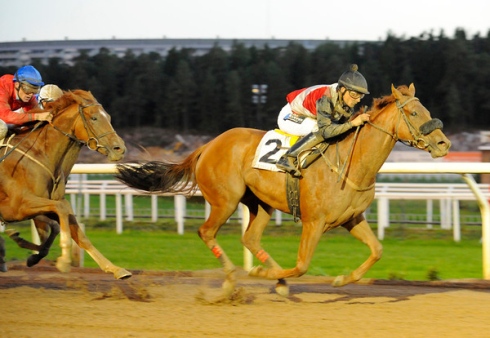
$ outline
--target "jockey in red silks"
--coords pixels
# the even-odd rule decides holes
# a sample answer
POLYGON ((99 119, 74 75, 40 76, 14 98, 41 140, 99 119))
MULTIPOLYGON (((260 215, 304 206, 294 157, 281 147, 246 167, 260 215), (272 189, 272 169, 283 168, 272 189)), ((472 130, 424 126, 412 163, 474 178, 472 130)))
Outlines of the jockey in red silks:
POLYGON ((31 121, 51 121, 51 116, 50 112, 33 114, 28 112, 38 105, 36 97, 44 83, 40 74, 33 66, 28 65, 19 68, 14 75, 7 74, 0 77, 0 139, 4 138, 8 129, 7 124, 14 125, 21 125, 31 121))
POLYGON ((277 167, 297 177, 302 176, 297 168, 297 158, 303 151, 308 150, 327 139, 334 137, 363 124, 369 120, 369 114, 365 113, 358 115, 354 120, 348 121, 354 112, 354 107, 363 98, 365 94, 369 94, 367 82, 361 73, 357 72, 358 66, 354 64, 341 75, 337 83, 326 85, 318 85, 293 91, 286 96, 287 103, 278 115, 278 125, 281 130, 292 135, 304 136, 287 151, 277 162, 277 167))

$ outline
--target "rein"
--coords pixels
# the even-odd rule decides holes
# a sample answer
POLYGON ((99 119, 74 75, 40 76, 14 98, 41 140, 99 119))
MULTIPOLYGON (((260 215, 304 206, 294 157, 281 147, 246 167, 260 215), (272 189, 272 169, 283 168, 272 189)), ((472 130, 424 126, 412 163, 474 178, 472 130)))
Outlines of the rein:
POLYGON ((322 157, 330 168, 339 175, 338 182, 342 179, 352 188, 357 191, 362 192, 370 190, 375 187, 375 182, 369 186, 365 187, 360 187, 349 178, 345 175, 344 171, 349 158, 351 158, 355 143, 357 139, 358 133, 360 129, 360 125, 356 129, 355 135, 353 141, 350 146, 349 153, 345 161, 340 169, 339 168, 341 164, 340 161, 340 155, 338 152, 338 142, 337 145, 337 151, 336 155, 337 159, 337 165, 331 163, 325 155, 326 150, 328 147, 323 151, 321 153, 322 157))
POLYGON ((79 105, 79 115, 77 119, 81 117, 85 130, 87 131, 88 139, 87 141, 83 141, 79 139, 74 135, 66 132, 62 130, 55 126, 53 128, 72 140, 77 143, 81 146, 85 145, 88 148, 93 151, 99 151, 99 149, 104 149, 104 152, 107 152, 107 147, 100 145, 99 140, 108 135, 115 133, 115 131, 110 131, 98 136, 96 134, 88 123, 84 114, 83 109, 94 106, 102 106, 98 103, 92 103, 94 104, 83 105, 79 105))
POLYGON ((17 149, 20 144, 33 132, 40 126, 45 122, 40 120, 34 127, 34 128, 30 130, 28 134, 21 139, 15 146, 10 144, 11 139, 15 136, 15 134, 11 135, 6 144, 1 144, 0 147, 11 148, 10 150, 3 155, 0 159, 0 164, 8 156, 13 152, 16 151, 29 159, 37 164, 46 171, 50 175, 53 182, 53 188, 50 194, 50 197, 55 190, 60 180, 60 177, 56 178, 49 168, 48 168, 41 162, 32 156, 28 154, 29 153, 20 149, 17 149))
POLYGON ((401 121, 400 119, 398 123, 394 134, 392 134, 388 131, 370 122, 366 122, 373 127, 387 134, 392 137, 395 141, 399 141, 404 144, 408 146, 424 150, 430 145, 420 136, 429 134, 436 129, 442 129, 442 122, 438 119, 433 119, 425 123, 421 127, 420 125, 419 132, 410 122, 407 117, 404 113, 403 107, 407 104, 412 101, 419 101, 419 98, 413 97, 408 99, 401 103, 397 100, 396 105, 398 109, 401 114, 400 114, 408 128, 409 131, 413 138, 413 140, 403 140, 398 137, 398 128, 401 121), (425 130, 422 133, 420 130, 425 130))
MULTIPOLYGON (((73 125, 81 118, 85 129, 87 132, 88 138, 87 142, 80 140, 74 135, 64 131, 54 125, 50 124, 53 128, 76 143, 80 146, 86 145, 90 150, 97 151, 104 148, 107 152, 107 147, 99 145, 99 139, 116 132, 114 131, 110 131, 98 136, 95 133, 88 123, 83 113, 83 109, 93 106, 100 106, 99 102, 94 104, 80 105, 78 109, 79 114, 73 125)), ((50 195, 52 195, 58 186, 61 176, 55 177, 53 172, 45 165, 29 154, 25 151, 17 148, 28 136, 42 125, 45 121, 39 121, 29 133, 25 136, 15 145, 11 145, 10 141, 13 136, 8 140, 6 144, 1 144, 0 147, 12 148, 0 158, 0 163, 14 151, 17 151, 37 164, 48 172, 53 182, 53 188, 50 195)))
POLYGON ((16 135, 15 134, 11 135, 6 144, 4 144, 0 145, 0 147, 8 147, 12 148, 11 150, 7 152, 1 157, 0 158, 0 163, 16 149, 25 139, 41 125, 42 125, 44 121, 39 121, 30 131, 27 135, 22 138, 15 146, 10 145, 10 143, 9 143, 12 137, 16 135))
MULTIPOLYGON (((410 122, 404 112, 404 106, 410 102, 415 101, 419 101, 417 97, 412 97, 401 103, 397 100, 396 106, 401 114, 400 114, 414 140, 401 140, 398 136, 398 129, 402 119, 400 117, 394 134, 368 121, 367 123, 376 129, 387 134, 396 141, 399 141, 408 146, 409 146, 424 150, 430 145, 422 139, 420 135, 425 135, 429 134, 436 129, 442 129, 442 122, 438 119, 433 119, 423 124, 418 131, 410 122)), ((346 165, 352 155, 355 143, 357 139, 360 126, 357 126, 355 134, 352 143, 350 146, 348 156, 343 164, 340 163, 340 155, 338 152, 338 142, 337 145, 337 151, 336 155, 337 159, 337 165, 331 163, 325 155, 326 148, 321 154, 328 166, 339 175, 339 182, 341 178, 352 188, 360 192, 374 189, 375 183, 367 187, 360 187, 347 177, 344 172, 346 165)))

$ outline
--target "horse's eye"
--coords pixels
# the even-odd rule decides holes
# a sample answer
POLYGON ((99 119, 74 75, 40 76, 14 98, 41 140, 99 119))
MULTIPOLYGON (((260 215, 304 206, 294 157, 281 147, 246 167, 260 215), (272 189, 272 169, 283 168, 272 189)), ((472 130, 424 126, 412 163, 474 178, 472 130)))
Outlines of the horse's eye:
POLYGON ((95 116, 91 116, 91 120, 94 121, 98 120, 97 119, 97 117, 95 116))
POLYGON ((416 111, 412 111, 411 114, 411 116, 417 116, 417 112, 416 111))

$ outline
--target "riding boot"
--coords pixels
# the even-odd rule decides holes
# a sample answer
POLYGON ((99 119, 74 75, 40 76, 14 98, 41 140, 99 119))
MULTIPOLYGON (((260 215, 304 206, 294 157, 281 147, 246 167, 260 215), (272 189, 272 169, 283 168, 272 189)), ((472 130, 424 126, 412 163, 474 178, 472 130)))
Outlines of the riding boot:
POLYGON ((301 177, 301 173, 298 167, 298 163, 297 158, 303 151, 308 150, 325 140, 318 132, 313 132, 308 134, 295 143, 277 162, 276 165, 278 168, 283 170, 289 173, 295 177, 301 177))

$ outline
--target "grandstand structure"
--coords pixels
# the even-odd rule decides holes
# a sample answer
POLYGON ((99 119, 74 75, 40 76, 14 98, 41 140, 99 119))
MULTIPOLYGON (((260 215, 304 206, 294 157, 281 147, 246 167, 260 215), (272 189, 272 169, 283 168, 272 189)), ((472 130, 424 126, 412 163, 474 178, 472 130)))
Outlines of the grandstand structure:
POLYGON ((101 48, 106 48, 112 54, 122 57, 129 50, 136 55, 153 52, 166 56, 170 50, 191 49, 195 55, 203 55, 216 45, 226 51, 230 51, 234 44, 240 43, 246 48, 255 47, 259 49, 267 47, 272 49, 283 48, 294 42, 302 45, 308 50, 312 50, 320 45, 328 42, 338 44, 342 46, 356 42, 348 40, 294 40, 272 39, 172 39, 165 38, 159 39, 118 39, 114 38, 105 40, 76 40, 40 41, 0 42, 0 66, 13 66, 17 67, 35 62, 47 64, 49 59, 56 58, 69 65, 73 65, 73 60, 83 52, 90 56, 98 54, 101 48))

